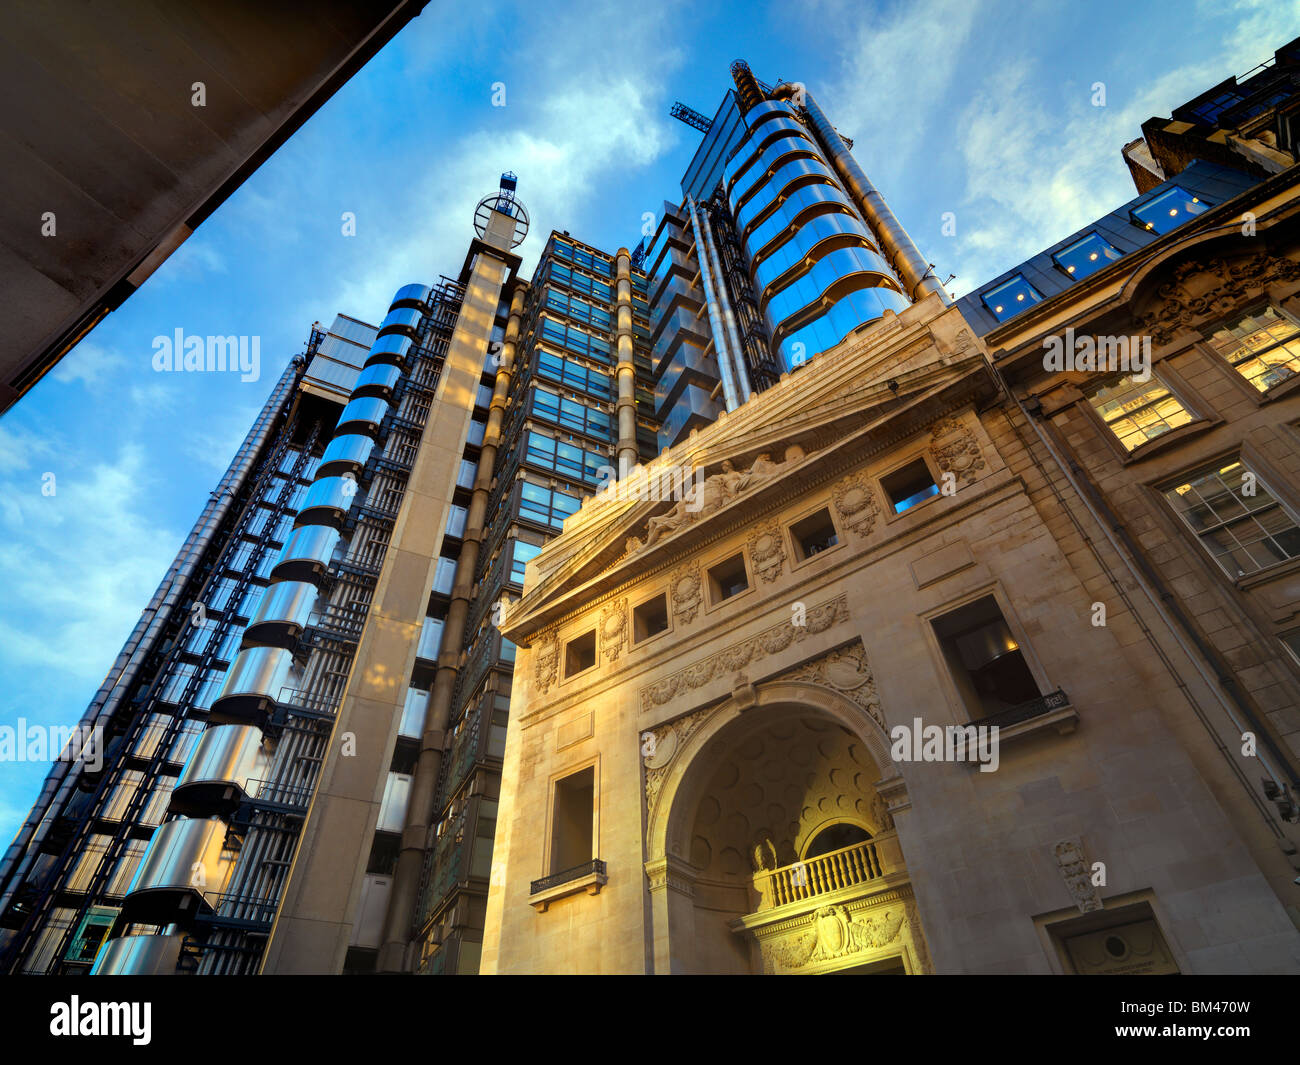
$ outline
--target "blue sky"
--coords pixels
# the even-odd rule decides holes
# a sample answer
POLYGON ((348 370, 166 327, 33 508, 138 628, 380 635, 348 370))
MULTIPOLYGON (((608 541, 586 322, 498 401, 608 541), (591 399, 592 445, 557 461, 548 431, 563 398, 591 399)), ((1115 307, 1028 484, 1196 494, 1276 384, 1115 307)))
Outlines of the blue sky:
MULTIPOLYGON (((675 99, 711 115, 729 84, 729 63, 744 57, 763 81, 804 81, 841 131, 856 140, 855 155, 923 250, 959 296, 1135 195, 1119 151, 1148 117, 1162 114, 1221 79, 1250 70, 1300 31, 1300 0, 1069 4, 973 0, 855 3, 838 0, 767 3, 450 4, 435 0, 247 181, 141 288, 0 422, 0 721, 67 725, 77 721, 288 358, 301 350, 310 324, 342 312, 377 322, 399 285, 459 272, 474 205, 511 168, 533 219, 533 234, 520 249, 527 274, 552 227, 610 251, 639 240, 642 214, 674 199, 700 134, 667 116, 675 99), (185 334, 260 336, 261 378, 244 384, 236 375, 156 373, 152 366, 154 336, 185 334), (356 214, 356 236, 343 236, 343 212, 356 214), (956 215, 956 235, 941 235, 945 211, 956 215), (1106 106, 1091 105, 1095 82, 1105 83, 1106 106), (505 85, 505 107, 492 107, 493 84, 505 85), (45 473, 55 473, 55 495, 41 494, 45 473)), ((0 841, 8 842, 38 790, 45 765, 0 762, 0 841)))

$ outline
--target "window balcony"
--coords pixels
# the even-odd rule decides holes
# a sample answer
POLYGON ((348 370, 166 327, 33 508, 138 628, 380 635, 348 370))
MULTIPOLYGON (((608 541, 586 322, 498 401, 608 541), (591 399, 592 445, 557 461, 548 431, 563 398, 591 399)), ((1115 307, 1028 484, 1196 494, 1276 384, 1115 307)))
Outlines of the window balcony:
MULTIPOLYGON (((760 897, 757 912, 788 905, 797 906, 807 900, 843 890, 870 886, 894 873, 905 873, 896 833, 889 832, 868 840, 772 870, 755 874, 754 883, 760 897)), ((855 896, 863 892, 850 892, 855 896)))
POLYGON ((607 881, 606 863, 598 859, 593 859, 585 863, 534 881, 530 885, 530 904, 540 912, 545 912, 549 905, 560 898, 583 892, 593 895, 598 893, 607 881))

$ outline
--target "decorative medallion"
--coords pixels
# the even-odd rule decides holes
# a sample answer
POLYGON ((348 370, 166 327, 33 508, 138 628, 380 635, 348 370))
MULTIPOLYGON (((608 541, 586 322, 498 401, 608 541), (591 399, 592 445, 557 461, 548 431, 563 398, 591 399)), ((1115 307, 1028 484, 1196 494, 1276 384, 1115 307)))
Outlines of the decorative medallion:
POLYGON ((781 575, 786 558, 786 554, 780 529, 773 520, 752 529, 748 537, 749 554, 755 570, 763 581, 770 583, 781 575))
POLYGON ((627 638, 627 598, 622 598, 608 603, 603 607, 600 627, 602 651, 610 662, 615 661, 625 646, 627 638))
POLYGON ((864 536, 871 532, 878 516, 879 509, 874 492, 866 478, 855 472, 839 482, 832 489, 833 504, 844 525, 857 534, 864 536))
POLYGON ((952 473, 960 480, 968 483, 973 480, 978 471, 985 468, 985 461, 972 431, 957 418, 943 418, 931 427, 931 450, 940 469, 946 473, 952 473))

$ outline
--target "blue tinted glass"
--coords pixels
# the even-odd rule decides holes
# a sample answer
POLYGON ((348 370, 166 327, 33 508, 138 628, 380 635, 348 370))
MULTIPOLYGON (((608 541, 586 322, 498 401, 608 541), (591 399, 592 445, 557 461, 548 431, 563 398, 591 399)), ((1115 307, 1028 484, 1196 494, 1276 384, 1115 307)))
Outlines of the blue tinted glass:
POLYGON ((939 490, 938 486, 934 484, 930 485, 911 496, 894 504, 895 513, 900 513, 935 495, 939 494, 939 490))
POLYGON ((1121 253, 1096 233, 1091 233, 1053 255, 1054 262, 1072 279, 1077 280, 1087 276, 1121 257, 1121 253))
POLYGON ((1179 186, 1172 186, 1158 195, 1131 210, 1131 214, 1135 224, 1158 234, 1166 233, 1206 210, 1210 204, 1202 198, 1191 194, 1179 186))
POLYGON ((1009 319, 1033 304, 1041 301, 1043 297, 1022 275, 1017 274, 983 295, 983 302, 992 314, 1001 322, 1009 319))

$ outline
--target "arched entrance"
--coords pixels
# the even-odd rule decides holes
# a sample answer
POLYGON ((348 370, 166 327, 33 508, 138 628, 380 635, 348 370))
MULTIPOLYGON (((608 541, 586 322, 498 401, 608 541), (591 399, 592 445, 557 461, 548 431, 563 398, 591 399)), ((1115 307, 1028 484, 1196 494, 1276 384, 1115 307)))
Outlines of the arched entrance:
POLYGON ((759 973, 857 971, 928 971, 929 964, 893 819, 881 791, 899 792, 902 782, 889 758, 883 729, 844 693, 807 681, 778 681, 740 692, 722 704, 678 719, 678 741, 648 812, 647 843, 656 972, 759 973))

